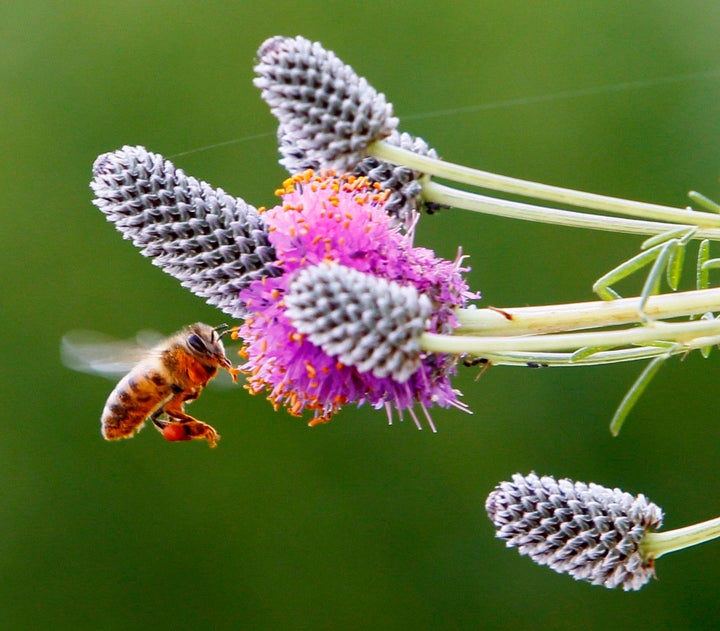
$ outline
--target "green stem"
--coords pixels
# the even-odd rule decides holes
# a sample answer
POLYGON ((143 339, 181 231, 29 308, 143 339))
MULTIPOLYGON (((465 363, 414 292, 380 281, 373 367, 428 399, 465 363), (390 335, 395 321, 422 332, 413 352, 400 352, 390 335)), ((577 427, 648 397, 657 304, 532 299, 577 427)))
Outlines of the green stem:
POLYGON ((552 352, 566 350, 577 350, 585 348, 612 348, 660 342, 679 342, 687 348, 696 348, 695 340, 702 337, 704 347, 708 340, 720 336, 720 320, 697 320, 695 321, 670 323, 656 322, 641 326, 618 330, 521 336, 475 336, 423 333, 420 338, 421 347, 426 351, 456 354, 469 354, 481 356, 485 353, 500 352, 552 352))
POLYGON ((640 550, 644 557, 656 559, 666 554, 712 540, 720 536, 720 516, 697 524, 661 533, 646 533, 642 539, 640 546, 640 550))
MULTIPOLYGON (((595 301, 539 306, 496 309, 460 309, 457 313, 460 326, 455 332, 457 336, 477 332, 485 336, 498 335, 523 335, 567 331, 627 324, 642 321, 639 314, 640 296, 607 301, 595 301)), ((720 288, 707 289, 649 296, 642 312, 649 319, 663 319, 704 314, 711 311, 720 311, 720 288)))
POLYGON ((720 228, 720 216, 691 210, 606 196, 533 182, 492 173, 417 154, 383 142, 374 142, 368 148, 368 153, 380 159, 396 164, 400 164, 429 175, 440 177, 456 182, 517 195, 606 212, 679 224, 691 225, 707 228, 720 228))
MULTIPOLYGON (((516 219, 573 227, 631 234, 650 235, 664 234, 677 228, 676 224, 617 217, 544 207, 531 204, 506 200, 460 190, 428 180, 423 183, 423 197, 426 201, 477 212, 516 219)), ((720 242, 720 229, 700 229, 694 233, 693 238, 704 238, 720 242)), ((682 224, 690 228, 693 224, 682 224)))
POLYGON ((526 367, 530 366, 555 367, 569 367, 603 365, 633 361, 652 359, 659 356, 668 354, 667 348, 654 346, 643 346, 617 350, 599 351, 579 358, 576 353, 526 352, 484 353, 481 357, 493 365, 516 366, 526 367))

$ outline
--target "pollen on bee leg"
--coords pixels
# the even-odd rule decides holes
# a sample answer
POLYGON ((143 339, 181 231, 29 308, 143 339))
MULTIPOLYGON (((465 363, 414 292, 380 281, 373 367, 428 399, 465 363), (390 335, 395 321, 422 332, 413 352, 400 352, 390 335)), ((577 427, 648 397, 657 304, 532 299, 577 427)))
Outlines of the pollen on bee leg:
POLYGON ((170 442, 183 441, 187 441, 191 440, 191 436, 186 431, 185 427, 180 423, 169 423, 160 431, 165 439, 170 442))

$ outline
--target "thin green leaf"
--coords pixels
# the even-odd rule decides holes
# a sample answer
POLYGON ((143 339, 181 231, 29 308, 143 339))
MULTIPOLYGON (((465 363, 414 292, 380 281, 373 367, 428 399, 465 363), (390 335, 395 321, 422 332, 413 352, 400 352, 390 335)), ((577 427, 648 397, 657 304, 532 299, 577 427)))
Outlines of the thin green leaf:
POLYGON ((694 191, 690 191, 687 196, 693 201, 706 210, 716 213, 720 213, 720 205, 704 195, 698 192, 694 191))
POLYGON ((699 244, 696 274, 696 285, 697 289, 706 289, 709 285, 709 271, 705 268, 705 264, 709 259, 709 252, 710 244, 709 240, 705 239, 699 244))
POLYGON ((666 244, 659 244, 648 250, 643 251, 619 265, 605 274, 595 282, 592 289, 596 293, 604 300, 611 300, 619 298, 619 294, 610 288, 611 285, 629 276, 636 271, 647 265, 659 256, 667 246, 666 244))
POLYGON ((626 418, 649 384, 660 368, 672 354, 669 353, 659 356, 650 361, 628 391, 618 407, 610 423, 610 431, 613 436, 618 435, 626 418))
POLYGON ((653 247, 667 242, 676 238, 681 241, 687 241, 689 237, 697 231, 697 227, 691 227, 683 226, 683 227, 665 232, 651 237, 645 240, 641 245, 641 250, 647 250, 653 247))
POLYGON ((680 245, 672 252, 671 252, 667 267, 667 282, 670 288, 675 292, 678 288, 680 283, 685 257, 685 245, 680 245))
MULTIPOLYGON (((663 272, 668 264, 669 259, 672 251, 678 248, 677 242, 671 241, 661 246, 657 246, 660 250, 647 277, 640 295, 640 301, 638 307, 639 312, 643 315, 646 302, 650 295, 657 294, 660 284, 663 272)), ((653 252, 655 248, 646 252, 653 252)))

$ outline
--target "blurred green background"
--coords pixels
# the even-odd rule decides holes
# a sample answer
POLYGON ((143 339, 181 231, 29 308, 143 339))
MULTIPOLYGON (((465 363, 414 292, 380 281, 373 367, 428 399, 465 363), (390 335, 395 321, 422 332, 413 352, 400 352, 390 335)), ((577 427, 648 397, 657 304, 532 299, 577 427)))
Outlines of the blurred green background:
MULTIPOLYGON (((59 357, 60 338, 70 329, 86 328, 125 338, 146 327, 169 333, 194 320, 218 323, 226 319, 139 256, 91 206, 90 171, 95 156, 127 144, 140 144, 174 159, 187 172, 259 205, 274 204, 273 192, 282 180, 273 134, 276 125, 251 82, 255 50, 268 36, 303 34, 333 50, 393 101, 404 130, 424 137, 446 158, 510 175, 636 199, 684 206, 689 188, 720 198, 720 76, 567 95, 578 90, 720 69, 720 3, 706 2, 354 2, 80 1, 70 2, 2 2, 0 12, 0 149, 2 414, 0 462, 0 610, 7 629, 411 629, 718 628, 719 542, 660 559, 657 581, 632 595, 589 586, 535 565, 497 541, 484 511, 484 498, 498 481, 529 470, 643 492, 666 510, 666 529, 719 515, 716 356, 673 361, 661 372, 617 440, 607 430, 611 414, 641 365, 564 370, 492 369, 476 382, 476 369, 463 369, 456 381, 475 414, 435 410, 436 436, 407 422, 389 427, 382 411, 346 409, 331 424, 312 429, 241 389, 208 391, 192 410, 216 426, 224 437, 216 451, 200 443, 166 444, 152 429, 116 445, 101 440, 97 419, 113 383, 64 368, 59 357), (244 141, 200 152, 195 149, 236 139, 244 141)), ((423 218, 416 241, 452 258, 460 244, 470 257, 472 287, 482 291, 485 305, 506 306, 592 299, 590 286, 597 277, 635 252, 641 239, 488 218, 458 210, 423 218)))

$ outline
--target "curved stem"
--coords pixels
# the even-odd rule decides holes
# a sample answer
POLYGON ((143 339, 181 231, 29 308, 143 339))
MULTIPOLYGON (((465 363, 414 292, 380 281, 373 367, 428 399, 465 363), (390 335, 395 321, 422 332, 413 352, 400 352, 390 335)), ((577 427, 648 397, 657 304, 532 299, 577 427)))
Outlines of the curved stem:
MULTIPOLYGON (((470 333, 479 333, 485 336, 498 335, 524 335, 576 330, 626 324, 643 321, 640 315, 640 296, 607 301, 595 301, 539 306, 496 309, 458 309, 457 314, 460 326, 455 330, 455 335, 466 335, 470 333)), ((720 311, 720 287, 669 294, 650 296, 644 306, 643 313, 649 319, 663 319, 704 314, 713 311, 720 311)))
POLYGON ((423 333, 420 338, 420 346, 427 351, 442 353, 483 355, 492 352, 520 352, 576 350, 587 348, 611 348, 660 342, 679 342, 689 348, 700 347, 693 341, 702 336, 703 346, 720 335, 720 320, 697 320, 695 321, 671 323, 657 322, 628 329, 601 331, 522 336, 476 336, 423 333))
MULTIPOLYGON (((631 234, 652 235, 664 234, 677 228, 677 224, 632 219, 543 207, 531 204, 506 200, 452 188, 432 181, 425 181, 423 185, 423 196, 426 201, 477 212, 516 219, 574 227, 631 234)), ((720 229, 701 229, 694 233, 693 238, 703 238, 720 241, 720 229)), ((690 228, 694 224, 682 224, 690 228)))
POLYGON ((720 216, 691 210, 623 199, 538 183, 479 170, 417 154, 383 142, 374 142, 368 148, 369 154, 386 161, 407 166, 418 171, 460 183, 522 196, 606 212, 673 223, 692 225, 708 228, 720 228, 720 216))
POLYGON ((720 516, 697 524, 660 533, 648 533, 643 536, 640 546, 640 550, 644 557, 656 559, 666 554, 715 539, 720 537, 720 516))
POLYGON ((528 352, 483 353, 482 358, 492 365, 531 367, 570 367, 604 365, 625 362, 650 359, 667 354, 668 349, 655 346, 640 346, 642 347, 605 351, 599 351, 585 357, 577 358, 576 353, 528 352))

